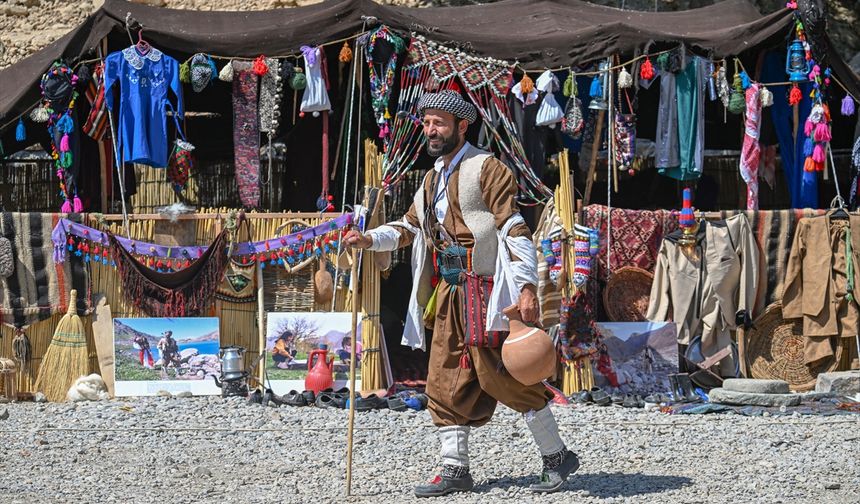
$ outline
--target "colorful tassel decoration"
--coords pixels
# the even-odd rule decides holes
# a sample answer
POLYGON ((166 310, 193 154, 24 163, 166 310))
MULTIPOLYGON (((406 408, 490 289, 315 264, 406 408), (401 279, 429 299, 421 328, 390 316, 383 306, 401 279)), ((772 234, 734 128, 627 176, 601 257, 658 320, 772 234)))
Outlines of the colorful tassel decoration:
POLYGON ((741 89, 746 90, 751 84, 750 79, 748 75, 745 71, 740 71, 741 89))
POLYGON ((603 93, 602 80, 599 76, 595 76, 592 81, 590 88, 589 96, 593 98, 603 98, 603 93))
POLYGON ((529 74, 524 74, 522 80, 521 78, 520 85, 521 91, 523 95, 527 95, 534 90, 534 83, 532 79, 527 75, 529 74))
POLYGON ((797 84, 794 84, 789 94, 789 104, 793 106, 799 104, 802 98, 802 94, 797 84))
POLYGON ((664 71, 668 71, 669 63, 669 53, 665 52, 657 56, 656 62, 658 67, 664 71))
POLYGON ((640 69, 640 78, 644 80, 649 80, 653 78, 655 74, 654 71, 653 66, 648 56, 645 61, 642 65, 640 69))
POLYGON ((69 137, 68 133, 66 133, 62 136, 59 148, 61 152, 65 153, 70 151, 69 137))
POLYGON ((265 75, 268 71, 268 66, 265 62, 265 57, 262 55, 255 59, 252 66, 252 70, 256 75, 261 76, 265 75))
POLYGON ((231 60, 223 67, 218 75, 219 80, 226 82, 233 82, 233 65, 231 60))
POLYGON ((26 129, 22 118, 20 118, 16 128, 16 135, 15 137, 17 142, 22 142, 26 141, 26 129))
POLYGON ((763 107, 769 107, 773 105, 773 93, 764 86, 761 86, 759 94, 760 94, 760 99, 763 107))
POLYGON ((48 121, 50 117, 50 113, 47 108, 43 106, 39 106, 32 111, 30 115, 31 120, 37 123, 44 123, 48 121))
POLYGON ((830 142, 831 138, 830 128, 829 128, 828 124, 822 122, 817 124, 815 128, 814 135, 814 140, 817 142, 830 142))
POLYGON ((74 213, 82 213, 83 211, 83 207, 82 203, 80 199, 76 194, 73 200, 73 209, 74 213))
POLYGON ((191 83, 191 77, 190 66, 187 61, 180 65, 179 70, 180 82, 185 83, 191 83))
POLYGON ((807 136, 804 142, 803 153, 804 157, 809 157, 813 154, 814 144, 813 139, 807 136))
POLYGON ((633 80, 631 74, 627 71, 625 67, 622 67, 617 78, 617 83, 619 88, 623 89, 625 88, 629 88, 633 86, 633 80))
POLYGON ((576 96, 577 92, 577 88, 575 79, 573 75, 573 72, 569 72, 568 76, 563 85, 563 96, 568 97, 576 96))
POLYGON ((342 63, 350 63, 353 59, 353 50, 349 47, 348 42, 345 41, 340 51, 339 56, 339 61, 342 63))
POLYGON ((812 158, 811 156, 810 156, 805 159, 804 166, 804 171, 807 172, 812 172, 816 171, 815 163, 812 158))
POLYGON ((804 128, 804 135, 808 137, 812 136, 813 133, 815 128, 815 124, 811 121, 811 116, 805 121, 804 128))
POLYGON ((847 116, 852 116, 855 112, 855 105, 853 100, 850 95, 846 94, 841 103, 841 111, 842 115, 847 116))
POLYGON ((61 212, 67 214, 72 213, 72 207, 71 203, 67 198, 62 205, 61 208, 61 212))
POLYGON ((816 163, 823 163, 825 159, 825 156, 823 144, 817 143, 814 148, 812 156, 812 160, 816 163))

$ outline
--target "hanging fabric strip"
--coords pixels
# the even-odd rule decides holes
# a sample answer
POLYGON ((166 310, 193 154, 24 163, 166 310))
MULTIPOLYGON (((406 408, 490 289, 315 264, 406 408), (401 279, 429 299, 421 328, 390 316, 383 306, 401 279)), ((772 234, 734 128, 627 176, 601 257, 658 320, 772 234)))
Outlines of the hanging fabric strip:
MULTIPOLYGON (((53 245, 53 259, 56 264, 64 263, 67 252, 67 239, 71 236, 104 246, 109 247, 111 236, 129 254, 141 254, 157 257, 171 257, 178 258, 189 257, 196 260, 207 252, 208 246, 166 246, 133 240, 95 229, 80 223, 76 223, 64 218, 58 221, 51 234, 53 245)), ((240 256, 299 246, 330 233, 341 230, 351 225, 354 221, 352 212, 292 234, 254 242, 239 243, 233 250, 233 256, 240 256)))
POLYGON ((198 261, 182 271, 171 273, 160 273, 152 270, 141 264, 118 242, 115 236, 109 235, 110 246, 112 254, 115 259, 122 285, 122 292, 128 302, 152 317, 183 317, 200 315, 207 306, 210 298, 218 287, 224 275, 228 260, 225 250, 229 231, 225 229, 218 235, 213 243, 198 261))
POLYGON ((761 112, 762 107, 758 83, 752 83, 746 91, 746 110, 744 126, 744 136, 740 161, 740 173, 747 186, 747 210, 758 210, 758 171, 761 158, 761 148, 759 140, 761 112))
POLYGON ((233 115, 234 121, 233 128, 235 174, 238 186, 240 199, 245 207, 254 208, 258 206, 260 201, 259 170, 260 165, 259 154, 259 133, 257 93, 258 76, 252 71, 250 64, 233 62, 234 68, 233 93, 233 115))

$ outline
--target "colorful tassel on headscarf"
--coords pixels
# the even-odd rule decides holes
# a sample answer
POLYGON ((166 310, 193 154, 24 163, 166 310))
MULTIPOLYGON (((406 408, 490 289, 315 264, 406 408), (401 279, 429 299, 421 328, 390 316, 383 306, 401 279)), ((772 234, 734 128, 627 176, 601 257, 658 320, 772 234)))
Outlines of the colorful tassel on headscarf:
POLYGON ((824 149, 823 144, 817 143, 813 149, 813 153, 811 157, 813 161, 817 164, 819 163, 823 163, 825 159, 825 153, 824 149))
POLYGON ((602 80, 599 76, 595 76, 592 81, 590 88, 589 96, 593 98, 603 98, 603 91, 602 80))
POLYGON ((792 87, 792 88, 789 94, 789 104, 793 106, 799 104, 802 99, 802 94, 799 88, 796 83, 792 87))
POLYGON ((831 134, 829 125, 823 122, 822 122, 815 125, 814 136, 814 140, 817 142, 829 142, 831 139, 831 134))
POLYGON ((179 66, 179 72, 180 82, 185 83, 190 83, 191 79, 190 64, 186 61, 179 66))
POLYGON ((814 147, 814 143, 812 139, 808 135, 805 139, 803 149, 803 153, 804 157, 809 157, 812 155, 814 147))
POLYGON ((648 56, 645 61, 640 68, 640 78, 644 80, 649 80, 653 78, 655 74, 654 71, 653 66, 648 56))
POLYGON ((23 122, 23 118, 19 118, 19 121, 16 128, 16 133, 15 137, 17 142, 22 142, 26 141, 26 128, 23 122))
POLYGON ((842 115, 847 116, 852 116, 855 112, 855 106, 854 101, 850 95, 846 94, 842 101, 841 106, 841 111, 842 115))
POLYGON ((262 55, 255 59, 252 66, 252 70, 257 76, 261 76, 265 75, 268 71, 268 66, 265 61, 265 57, 262 55))
POLYGON ((528 75, 524 73, 523 77, 520 82, 520 88, 523 95, 527 95, 534 90, 534 82, 528 75))
POLYGON ((338 58, 341 63, 350 63, 353 59, 353 51, 349 46, 348 42, 345 41, 341 49, 339 54, 339 58, 338 58))

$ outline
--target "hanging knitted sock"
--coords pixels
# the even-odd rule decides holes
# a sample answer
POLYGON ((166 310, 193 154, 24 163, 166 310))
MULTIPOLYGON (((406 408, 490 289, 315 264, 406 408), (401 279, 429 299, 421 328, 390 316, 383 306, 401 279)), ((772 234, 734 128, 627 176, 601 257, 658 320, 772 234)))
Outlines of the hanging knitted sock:
POLYGON ((557 285, 561 279, 563 261, 561 260, 562 246, 562 240, 551 240, 550 247, 550 252, 553 264, 549 267, 549 275, 550 279, 554 285, 557 285))
POLYGON ((586 284, 590 274, 591 260, 589 251, 590 247, 590 238, 587 232, 584 232, 577 228, 574 229, 574 250, 575 254, 574 277, 574 286, 581 287, 586 284))

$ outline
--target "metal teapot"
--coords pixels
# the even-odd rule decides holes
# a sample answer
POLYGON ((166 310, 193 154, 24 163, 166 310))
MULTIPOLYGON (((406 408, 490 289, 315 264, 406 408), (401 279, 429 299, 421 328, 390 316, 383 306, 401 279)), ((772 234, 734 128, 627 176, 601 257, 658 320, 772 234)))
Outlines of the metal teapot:
POLYGON ((248 372, 244 370, 243 363, 245 348, 238 346, 226 346, 219 349, 219 358, 221 366, 221 379, 213 375, 216 386, 222 389, 222 397, 237 395, 238 396, 245 396, 248 392, 247 382, 248 372))

